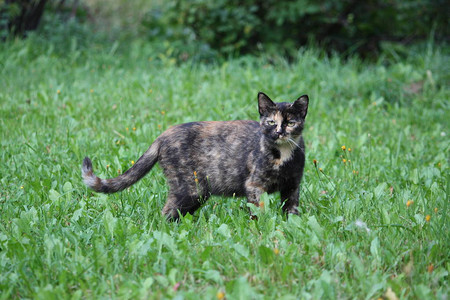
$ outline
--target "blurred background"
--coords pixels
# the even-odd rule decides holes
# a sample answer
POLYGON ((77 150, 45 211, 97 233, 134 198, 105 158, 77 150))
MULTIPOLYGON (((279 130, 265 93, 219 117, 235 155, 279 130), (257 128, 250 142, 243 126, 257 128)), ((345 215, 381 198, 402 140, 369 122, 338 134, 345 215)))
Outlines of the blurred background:
POLYGON ((291 57, 301 46, 316 46, 327 53, 338 53, 344 56, 357 55, 366 59, 377 58, 381 52, 399 56, 405 53, 411 44, 427 43, 430 39, 438 43, 449 43, 449 2, 445 0, 421 0, 415 1, 393 0, 327 0, 323 1, 303 0, 151 0, 112 0, 108 1, 94 0, 0 0, 0 36, 3 41, 19 38, 30 38, 39 39, 43 42, 55 42, 62 51, 76 41, 77 47, 107 42, 137 40, 150 44, 155 51, 178 62, 187 60, 206 61, 216 61, 247 54, 256 55, 263 53, 291 57))

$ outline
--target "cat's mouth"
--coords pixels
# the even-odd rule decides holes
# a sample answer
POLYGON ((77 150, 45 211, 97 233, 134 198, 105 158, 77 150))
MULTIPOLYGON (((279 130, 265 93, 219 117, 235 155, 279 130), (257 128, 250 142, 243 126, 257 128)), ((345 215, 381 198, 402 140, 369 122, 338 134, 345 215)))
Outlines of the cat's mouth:
POLYGON ((282 135, 284 136, 279 136, 275 141, 276 144, 280 146, 290 145, 292 147, 301 147, 298 145, 298 141, 293 136, 289 135, 282 135))
POLYGON ((278 144, 283 144, 288 142, 289 141, 289 137, 287 136, 278 136, 276 140, 274 141, 278 144))

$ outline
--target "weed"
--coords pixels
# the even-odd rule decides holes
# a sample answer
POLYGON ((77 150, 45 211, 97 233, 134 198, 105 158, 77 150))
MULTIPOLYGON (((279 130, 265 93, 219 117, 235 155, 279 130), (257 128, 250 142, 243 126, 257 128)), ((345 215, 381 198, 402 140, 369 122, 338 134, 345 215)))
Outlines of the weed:
POLYGON ((36 52, 30 40, 0 44, 0 143, 1 147, 0 236, 0 288, 3 298, 99 298, 184 298, 188 299, 289 298, 442 298, 448 297, 448 198, 449 110, 445 51, 438 48, 412 54, 405 60, 368 64, 355 59, 326 58, 312 50, 302 50, 292 64, 277 60, 249 57, 228 61, 220 65, 184 64, 176 66, 154 54, 143 42, 129 43, 127 53, 114 51, 106 46, 77 50, 58 56, 49 45, 47 51, 36 52), (284 216, 281 212, 279 195, 263 195, 263 205, 254 208, 259 220, 249 220, 244 199, 213 197, 193 216, 185 216, 180 223, 167 223, 160 213, 168 191, 160 168, 153 169, 142 181, 121 193, 110 195, 95 194, 85 188, 80 177, 80 165, 84 155, 91 154, 101 177, 112 177, 129 168, 161 132, 174 124, 197 120, 258 119, 256 95, 259 90, 280 96, 275 100, 292 100, 301 93, 308 93, 311 100, 304 134, 307 147, 307 164, 301 190, 301 216, 284 216))

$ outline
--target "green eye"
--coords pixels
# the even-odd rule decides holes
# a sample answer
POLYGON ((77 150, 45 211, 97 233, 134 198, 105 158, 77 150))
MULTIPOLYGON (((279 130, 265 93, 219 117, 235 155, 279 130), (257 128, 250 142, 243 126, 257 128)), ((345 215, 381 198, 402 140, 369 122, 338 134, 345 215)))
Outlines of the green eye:
POLYGON ((268 119, 267 124, 272 126, 276 124, 275 121, 271 120, 269 120, 268 119))
POLYGON ((289 127, 294 127, 296 124, 297 123, 293 121, 289 121, 287 125, 289 127))

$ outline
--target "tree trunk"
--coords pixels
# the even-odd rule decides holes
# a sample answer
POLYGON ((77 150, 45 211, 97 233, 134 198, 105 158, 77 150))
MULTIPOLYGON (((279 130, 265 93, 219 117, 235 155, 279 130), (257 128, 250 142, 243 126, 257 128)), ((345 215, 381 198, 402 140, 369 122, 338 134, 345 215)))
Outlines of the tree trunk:
POLYGON ((19 6, 20 11, 16 16, 12 16, 8 21, 7 28, 11 35, 25 37, 27 32, 37 29, 38 26, 44 11, 45 5, 48 0, 34 0, 30 1, 24 0, 6 0, 5 2, 7 6, 10 5, 15 5, 19 6))

